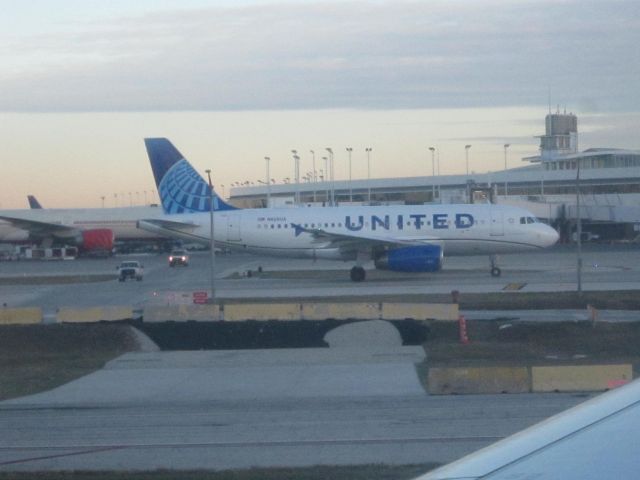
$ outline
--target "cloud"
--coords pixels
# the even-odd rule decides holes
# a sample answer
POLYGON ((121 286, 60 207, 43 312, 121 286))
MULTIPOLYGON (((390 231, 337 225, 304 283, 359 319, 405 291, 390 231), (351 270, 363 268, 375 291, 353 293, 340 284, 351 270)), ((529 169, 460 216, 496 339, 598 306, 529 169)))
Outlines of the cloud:
POLYGON ((539 105, 547 103, 547 90, 564 103, 596 110, 640 110, 636 86, 640 73, 640 59, 634 46, 640 39, 640 9, 636 0, 592 1, 437 1, 396 1, 273 3, 154 12, 141 16, 119 17, 26 37, 13 37, 0 48, 0 59, 7 67, 0 77, 0 109, 7 111, 232 110, 338 108, 422 108, 539 105))

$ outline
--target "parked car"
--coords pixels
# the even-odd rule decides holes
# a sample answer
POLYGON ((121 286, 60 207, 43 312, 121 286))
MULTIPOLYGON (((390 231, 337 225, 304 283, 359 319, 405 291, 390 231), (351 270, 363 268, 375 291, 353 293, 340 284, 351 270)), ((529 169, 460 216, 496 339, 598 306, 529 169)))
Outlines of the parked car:
POLYGON ((128 279, 134 279, 137 281, 142 281, 144 274, 144 266, 137 261, 123 261, 120 266, 116 267, 119 273, 118 281, 123 282, 128 279))
POLYGON ((175 249, 177 250, 173 250, 169 256, 169 267, 173 267, 177 265, 188 266, 189 260, 189 256, 186 250, 179 249, 181 250, 175 249))

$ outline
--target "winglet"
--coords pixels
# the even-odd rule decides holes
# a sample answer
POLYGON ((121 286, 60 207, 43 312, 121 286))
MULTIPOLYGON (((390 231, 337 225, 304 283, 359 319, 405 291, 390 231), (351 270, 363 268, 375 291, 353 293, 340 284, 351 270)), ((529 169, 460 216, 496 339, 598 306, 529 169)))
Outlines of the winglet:
MULTIPOLYGON (((164 211, 168 213, 182 213, 205 212, 210 211, 210 203, 209 184, 203 179, 170 141, 165 138, 145 138, 145 144, 164 211)), ((237 208, 225 203, 213 190, 213 211, 228 210, 233 210, 237 208)))

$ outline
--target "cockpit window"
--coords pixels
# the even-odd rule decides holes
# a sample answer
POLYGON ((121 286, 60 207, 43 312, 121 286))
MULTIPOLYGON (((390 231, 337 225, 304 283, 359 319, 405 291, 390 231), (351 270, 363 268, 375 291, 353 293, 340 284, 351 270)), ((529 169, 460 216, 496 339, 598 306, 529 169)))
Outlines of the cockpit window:
POLYGON ((527 224, 538 223, 539 221, 537 218, 533 217, 520 217, 520 224, 527 224))

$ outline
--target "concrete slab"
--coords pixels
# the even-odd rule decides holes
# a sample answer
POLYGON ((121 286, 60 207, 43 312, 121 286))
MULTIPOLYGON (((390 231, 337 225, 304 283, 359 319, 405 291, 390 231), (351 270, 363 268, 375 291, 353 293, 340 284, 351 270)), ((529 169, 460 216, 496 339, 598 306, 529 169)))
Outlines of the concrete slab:
POLYGON ((362 322, 356 322, 341 326, 330 331, 325 335, 324 339, 330 347, 366 347, 370 348, 374 347, 400 347, 402 344, 402 339, 397 329, 389 322, 377 320, 362 322))
POLYGON ((416 373, 414 363, 424 360, 424 351, 419 347, 380 348, 292 349, 278 350, 128 353, 109 363, 104 369, 47 392, 9 401, 4 404, 37 405, 92 405, 143 404, 148 402, 173 404, 201 401, 282 398, 353 397, 371 396, 425 395, 416 373))

